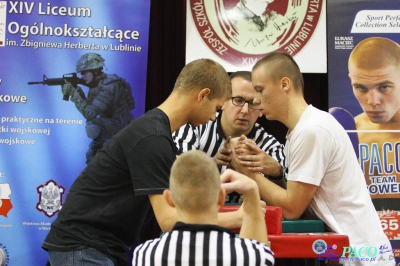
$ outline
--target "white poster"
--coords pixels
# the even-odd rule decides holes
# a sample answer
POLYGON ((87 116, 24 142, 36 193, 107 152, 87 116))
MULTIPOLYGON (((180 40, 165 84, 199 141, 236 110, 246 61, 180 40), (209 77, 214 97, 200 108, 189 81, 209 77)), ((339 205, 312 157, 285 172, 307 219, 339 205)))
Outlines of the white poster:
POLYGON ((326 32, 326 3, 322 0, 271 0, 265 1, 249 0, 245 1, 239 0, 188 0, 187 9, 186 54, 186 63, 201 58, 210 58, 222 64, 229 73, 240 70, 251 70, 254 63, 267 54, 276 51, 287 52, 293 56, 303 73, 327 73, 326 32))

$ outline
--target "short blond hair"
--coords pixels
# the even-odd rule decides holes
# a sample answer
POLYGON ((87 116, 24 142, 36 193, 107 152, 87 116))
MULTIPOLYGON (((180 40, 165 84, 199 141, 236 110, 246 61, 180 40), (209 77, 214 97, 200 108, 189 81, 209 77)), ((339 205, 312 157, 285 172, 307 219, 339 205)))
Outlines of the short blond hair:
POLYGON ((289 78, 294 85, 294 90, 303 94, 304 96, 304 83, 303 76, 298 65, 292 56, 284 52, 272 52, 259 60, 253 67, 253 71, 258 68, 264 67, 265 76, 266 75, 273 80, 277 81, 285 77, 289 78))
POLYGON ((388 65, 400 66, 400 46, 395 42, 389 39, 380 37, 370 37, 359 42, 354 48, 349 57, 349 64, 359 68, 368 69, 375 69, 387 66, 388 65))
POLYGON ((191 91, 199 89, 208 88, 210 89, 210 93, 207 97, 211 100, 217 98, 229 98, 231 95, 231 82, 228 74, 224 68, 218 63, 210 59, 199 59, 189 63, 183 68, 178 77, 174 86, 173 91, 181 91, 179 92, 191 91))
POLYGON ((171 169, 170 180, 170 188, 171 196, 177 208, 184 210, 191 211, 195 210, 202 211, 208 210, 211 206, 215 206, 218 201, 219 193, 221 186, 220 173, 216 164, 211 157, 202 151, 196 150, 192 150, 178 156, 171 169))

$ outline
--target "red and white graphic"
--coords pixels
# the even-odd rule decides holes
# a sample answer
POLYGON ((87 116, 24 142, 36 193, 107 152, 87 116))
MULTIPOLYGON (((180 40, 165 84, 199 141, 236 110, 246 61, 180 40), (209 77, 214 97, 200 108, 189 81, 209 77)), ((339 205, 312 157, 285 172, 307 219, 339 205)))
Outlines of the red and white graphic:
POLYGON ((245 1, 237 0, 189 0, 190 15, 197 31, 203 42, 215 55, 232 65, 242 67, 252 66, 257 60, 274 51, 280 51, 288 53, 294 57, 305 47, 313 35, 321 16, 324 1, 298 0, 249 0, 245 1))
POLYGON ((11 201, 10 196, 12 192, 11 191, 10 185, 7 183, 0 183, 0 216, 8 217, 8 213, 12 208, 13 207, 11 201))
POLYGON ((381 223, 383 229, 388 238, 392 240, 395 239, 400 239, 400 229, 399 224, 400 220, 400 216, 398 212, 393 210, 382 210, 384 211, 379 211, 378 213, 381 223))

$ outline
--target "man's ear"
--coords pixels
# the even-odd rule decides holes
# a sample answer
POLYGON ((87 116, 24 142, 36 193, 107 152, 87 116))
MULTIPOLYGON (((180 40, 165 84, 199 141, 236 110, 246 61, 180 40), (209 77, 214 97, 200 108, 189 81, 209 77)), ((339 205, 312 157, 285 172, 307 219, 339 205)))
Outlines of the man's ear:
POLYGON ((175 205, 172 199, 170 191, 167 189, 165 189, 163 193, 163 196, 168 205, 172 207, 175 207, 175 205))
POLYGON ((291 82, 289 78, 287 77, 283 77, 281 80, 281 89, 285 91, 286 91, 290 88, 291 82))
POLYGON ((209 88, 205 88, 201 90, 198 95, 198 99, 199 101, 204 99, 206 97, 211 93, 211 90, 209 88))

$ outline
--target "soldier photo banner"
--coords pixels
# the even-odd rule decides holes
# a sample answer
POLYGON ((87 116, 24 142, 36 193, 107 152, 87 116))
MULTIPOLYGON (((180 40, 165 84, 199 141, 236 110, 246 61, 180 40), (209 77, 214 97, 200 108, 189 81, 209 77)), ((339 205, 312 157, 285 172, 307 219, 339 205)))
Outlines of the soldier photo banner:
POLYGON ((400 5, 398 1, 386 0, 382 1, 366 0, 329 0, 327 4, 328 60, 329 110, 342 124, 351 138, 361 166, 365 176, 366 184, 386 234, 391 241, 393 257, 400 263, 400 50, 400 5))
POLYGON ((0 196, 0 265, 47 265, 47 252, 40 248, 54 218, 62 207, 71 184, 104 143, 132 120, 142 115, 145 110, 146 78, 150 9, 150 1, 142 0, 135 1, 75 0, 68 1, 54 0, 50 1, 0 1, 0 196))
POLYGON ((266 1, 250 0, 187 0, 186 63, 199 58, 210 58, 222 64, 228 72, 243 70, 250 70, 257 60, 274 51, 283 51, 292 55, 303 73, 326 73, 327 69, 326 38, 326 1, 322 0, 270 0, 266 1))

